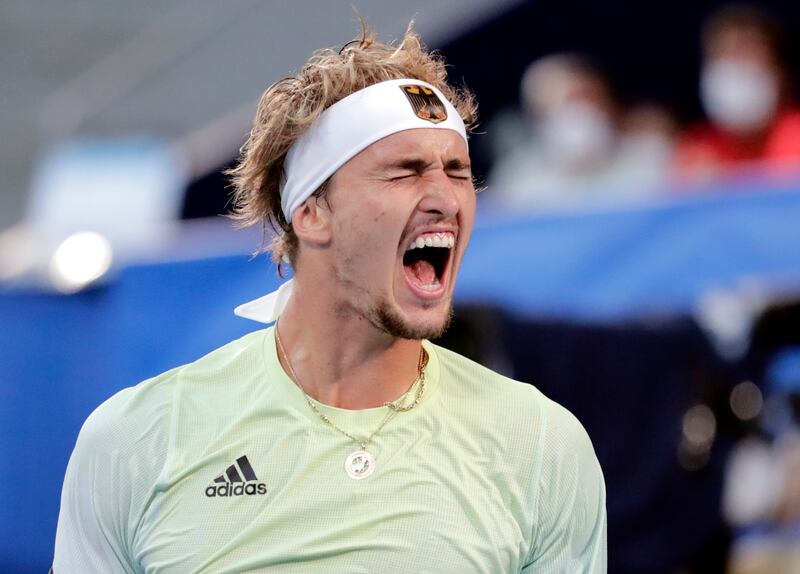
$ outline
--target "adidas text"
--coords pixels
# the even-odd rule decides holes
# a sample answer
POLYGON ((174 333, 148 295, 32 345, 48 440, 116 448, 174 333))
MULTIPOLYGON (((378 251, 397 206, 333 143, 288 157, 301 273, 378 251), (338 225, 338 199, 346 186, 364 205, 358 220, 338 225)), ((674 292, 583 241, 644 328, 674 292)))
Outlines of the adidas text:
POLYGON ((206 488, 205 493, 207 497, 224 497, 248 495, 267 495, 267 487, 265 483, 225 483, 217 485, 211 485, 206 488))

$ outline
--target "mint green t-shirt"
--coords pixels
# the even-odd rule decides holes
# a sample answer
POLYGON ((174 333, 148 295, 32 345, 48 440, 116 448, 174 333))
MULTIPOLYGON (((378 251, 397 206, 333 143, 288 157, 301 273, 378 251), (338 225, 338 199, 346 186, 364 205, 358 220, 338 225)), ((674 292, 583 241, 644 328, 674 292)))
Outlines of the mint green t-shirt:
MULTIPOLYGON (((375 457, 375 472, 359 481, 348 476, 343 462, 359 446, 327 425, 307 405, 301 391, 282 370, 275 347, 274 327, 246 335, 198 360, 118 393, 98 408, 85 422, 66 471, 55 547, 54 574, 127 573, 165 574, 263 572, 301 573, 601 573, 606 571, 606 520, 604 479, 589 439, 580 423, 567 411, 529 385, 510 380, 448 350, 423 342, 429 355, 424 395, 417 408, 397 414, 375 435, 367 450, 375 457)), ((320 409, 339 427, 357 437, 367 437, 385 419, 386 407, 353 411, 320 405, 320 409)))

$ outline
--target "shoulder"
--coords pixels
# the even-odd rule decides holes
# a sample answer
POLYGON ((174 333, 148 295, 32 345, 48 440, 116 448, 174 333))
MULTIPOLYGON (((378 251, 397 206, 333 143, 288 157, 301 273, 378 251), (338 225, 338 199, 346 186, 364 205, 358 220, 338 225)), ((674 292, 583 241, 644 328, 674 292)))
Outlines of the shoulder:
POLYGON ((778 117, 776 124, 778 126, 793 130, 800 130, 800 108, 793 107, 783 111, 778 117))
POLYGON ((552 400, 545 398, 545 411, 540 448, 539 466, 532 485, 539 509, 546 515, 554 515, 566 508, 579 509, 584 519, 591 520, 592 516, 604 510, 605 502, 605 484, 603 474, 590 437, 581 423, 570 411, 552 400))
POLYGON ((170 401, 170 382, 178 376, 179 368, 167 372, 134 386, 121 390, 101 404, 91 413, 82 426, 78 441, 78 447, 88 447, 97 454, 109 451, 119 451, 134 441, 134 429, 147 427, 152 430, 164 427, 169 415, 170 401))
MULTIPOLYGON (((435 347, 440 367, 440 387, 445 399, 441 408, 456 424, 460 424, 471 433, 483 437, 490 437, 504 446, 500 452, 517 466, 522 475, 528 476, 541 456, 543 440, 550 440, 545 434, 545 429, 552 425, 550 418, 554 403, 533 385, 521 382, 500 374, 478 363, 447 349, 435 347)), ((565 424, 558 420, 557 426, 565 424)))
POLYGON ((606 492, 603 474, 590 439, 584 427, 568 409, 546 398, 545 415, 537 467, 531 476, 530 493, 533 514, 530 559, 543 571, 606 572, 606 492))
POLYGON ((714 128, 711 124, 703 123, 705 124, 697 124, 690 127, 678 137, 676 148, 676 152, 679 160, 684 159, 692 159, 695 154, 717 154, 723 146, 723 139, 719 131, 714 128))
MULTIPOLYGON (((180 403, 184 400, 186 387, 201 389, 215 383, 220 387, 231 381, 239 380, 235 375, 248 369, 249 363, 258 371, 263 331, 257 331, 225 345, 195 361, 175 368, 118 392, 96 408, 86 420, 81 429, 75 451, 76 455, 90 455, 96 457, 105 454, 127 457, 142 454, 145 459, 162 461, 169 445, 169 435, 174 424, 175 412, 180 403)), ((222 398, 227 392, 217 392, 222 398)))
POLYGON ((800 110, 792 108, 782 112, 776 121, 768 142, 765 154, 768 159, 796 159, 800 153, 800 110))
MULTIPOLYGON (((489 424, 503 427, 510 436, 524 435, 528 444, 537 451, 536 458, 542 462, 543 471, 557 461, 562 467, 566 459, 599 474, 599 467, 589 435, 579 420, 566 408, 547 397, 533 385, 511 379, 454 352, 437 346, 435 350, 440 363, 441 382, 447 392, 464 406, 469 400, 480 409, 480 418, 489 424)), ((467 414, 473 411, 467 406, 464 410, 467 414)))
POLYGON ((463 397, 473 397, 487 407, 503 410, 510 406, 524 416, 537 414, 542 406, 542 401, 546 399, 542 393, 532 385, 518 381, 496 372, 479 363, 450 350, 434 345, 434 349, 440 364, 440 377, 446 390, 456 391, 463 397))
POLYGON ((581 568, 583 557, 559 563, 560 555, 571 552, 569 545, 574 542, 577 548, 588 548, 591 555, 587 560, 602 562, 605 526, 605 486, 602 472, 589 436, 582 424, 569 410, 546 396, 534 386, 501 375, 451 351, 436 347, 441 371, 441 382, 447 395, 448 413, 467 426, 482 439, 489 440, 493 448, 486 452, 498 453, 502 460, 492 459, 493 467, 502 468, 507 489, 510 483, 518 484, 524 504, 520 522, 529 528, 532 558, 545 553, 559 557, 550 570, 546 567, 541 571, 564 571, 564 564, 570 564, 569 571, 590 571, 581 568))
POLYGON ((442 383, 447 387, 452 387, 462 396, 474 395, 485 407, 498 410, 506 417, 522 416, 530 424, 536 421, 544 439, 548 442, 557 442, 565 448, 581 447, 591 449, 591 442, 587 433, 580 421, 566 408, 546 396, 532 384, 518 381, 498 373, 476 362, 450 350, 434 345, 440 365, 442 383))
POLYGON ((544 396, 543 404, 544 422, 542 433, 542 447, 543 475, 547 477, 546 469, 561 468, 568 471, 593 476, 602 481, 602 475, 592 441, 581 422, 568 409, 544 396))

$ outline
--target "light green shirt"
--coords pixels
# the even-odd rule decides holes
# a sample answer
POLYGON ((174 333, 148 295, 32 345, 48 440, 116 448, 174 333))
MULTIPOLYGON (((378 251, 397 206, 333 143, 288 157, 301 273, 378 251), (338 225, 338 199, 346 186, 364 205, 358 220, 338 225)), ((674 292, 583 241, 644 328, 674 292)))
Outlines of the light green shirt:
MULTIPOLYGON (((66 472, 56 539, 54 574, 295 572, 364 573, 601 573, 606 571, 606 521, 604 480, 589 439, 578 420, 533 387, 506 378, 448 350, 423 342, 429 355, 424 396, 415 409, 397 414, 377 434, 367 449, 375 456, 375 473, 356 481, 345 472, 344 459, 359 446, 323 423, 279 365, 272 328, 252 333, 198 360, 118 393, 98 408, 84 424, 66 472)), ((341 428, 358 437, 367 437, 384 419, 386 407, 355 411, 319 406, 341 428)))

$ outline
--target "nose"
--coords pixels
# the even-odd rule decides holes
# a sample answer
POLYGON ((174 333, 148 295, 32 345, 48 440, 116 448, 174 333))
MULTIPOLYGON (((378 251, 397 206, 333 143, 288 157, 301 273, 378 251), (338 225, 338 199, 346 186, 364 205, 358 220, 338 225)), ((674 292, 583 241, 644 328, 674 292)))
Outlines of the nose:
POLYGON ((441 170, 430 176, 430 180, 426 182, 425 192, 423 198, 419 204, 419 208, 427 213, 439 214, 447 218, 455 217, 460 209, 460 205, 458 201, 456 183, 455 185, 445 171, 441 170))

